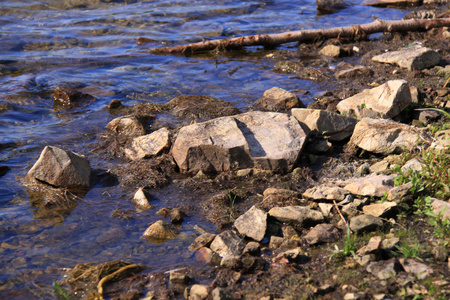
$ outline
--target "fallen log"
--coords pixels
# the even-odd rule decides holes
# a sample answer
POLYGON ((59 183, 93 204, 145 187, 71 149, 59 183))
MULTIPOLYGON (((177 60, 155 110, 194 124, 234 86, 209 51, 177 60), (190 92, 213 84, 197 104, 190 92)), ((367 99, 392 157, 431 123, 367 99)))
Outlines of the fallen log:
POLYGON ((248 36, 244 36, 237 38, 231 38, 218 40, 206 41, 184 45, 149 49, 149 52, 155 54, 189 54, 201 51, 234 49, 249 46, 260 46, 273 47, 284 43, 313 41, 317 39, 342 38, 361 38, 373 33, 386 32, 413 31, 422 29, 426 30, 434 28, 450 26, 450 18, 443 18, 439 19, 413 19, 393 21, 388 21, 377 19, 373 22, 360 25, 355 25, 344 27, 340 27, 325 29, 320 29, 304 30, 274 34, 268 34, 248 36))

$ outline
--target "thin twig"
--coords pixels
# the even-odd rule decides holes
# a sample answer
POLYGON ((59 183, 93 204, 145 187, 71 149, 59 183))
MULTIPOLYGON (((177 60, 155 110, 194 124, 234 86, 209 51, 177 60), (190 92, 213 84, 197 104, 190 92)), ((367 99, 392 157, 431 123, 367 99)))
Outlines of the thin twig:
POLYGON ((348 229, 349 227, 349 226, 347 222, 341 212, 337 205, 337 204, 335 200, 333 200, 334 205, 338 212, 338 213, 340 216, 342 220, 347 227, 348 229))

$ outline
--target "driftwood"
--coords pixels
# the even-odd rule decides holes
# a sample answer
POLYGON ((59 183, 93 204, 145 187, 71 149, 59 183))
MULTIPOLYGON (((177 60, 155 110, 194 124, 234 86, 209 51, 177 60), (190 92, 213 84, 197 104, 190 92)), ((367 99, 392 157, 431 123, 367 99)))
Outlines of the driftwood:
POLYGON ((341 38, 361 38, 373 33, 384 32, 413 31, 422 29, 427 30, 433 28, 450 26, 450 18, 444 18, 440 19, 414 19, 394 21, 386 21, 378 19, 373 22, 365 24, 325 29, 319 29, 305 30, 275 34, 267 34, 217 40, 199 42, 186 45, 149 49, 149 52, 155 54, 186 54, 217 49, 219 50, 240 48, 246 46, 260 46, 273 47, 284 43, 313 41, 318 39, 341 38))

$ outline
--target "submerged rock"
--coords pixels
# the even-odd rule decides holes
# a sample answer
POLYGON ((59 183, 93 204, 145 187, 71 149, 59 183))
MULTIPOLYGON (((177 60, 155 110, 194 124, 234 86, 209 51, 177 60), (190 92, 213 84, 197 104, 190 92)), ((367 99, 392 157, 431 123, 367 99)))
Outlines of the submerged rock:
POLYGON ((149 226, 146 230, 143 235, 145 237, 150 241, 155 243, 159 243, 176 237, 178 234, 178 230, 172 225, 162 220, 158 220, 149 226))
POLYGON ((90 178, 91 170, 89 162, 87 159, 75 153, 51 146, 46 146, 35 164, 29 171, 27 175, 31 177, 57 187, 74 188, 90 188, 90 178))
POLYGON ((408 149, 412 149, 418 145, 418 141, 423 140, 427 141, 428 139, 424 133, 420 130, 411 126, 389 120, 373 119, 369 118, 365 118, 356 124, 352 137, 349 142, 367 151, 387 155, 402 152, 404 148, 408 149))
POLYGON ((72 108, 84 103, 88 103, 96 100, 97 99, 93 96, 82 92, 67 86, 57 86, 54 91, 54 106, 57 107, 68 108, 72 108))
POLYGON ((407 69, 411 71, 416 70, 421 70, 427 68, 433 67, 439 64, 440 60, 440 55, 432 49, 428 48, 419 45, 415 45, 417 46, 402 49, 398 51, 389 52, 378 55, 372 58, 373 61, 385 63, 396 64, 401 67, 407 69))
POLYGON ((404 80, 391 80, 380 86, 375 88, 365 90, 360 93, 339 102, 336 109, 345 115, 354 116, 358 119, 365 117, 388 118, 393 118, 411 104, 411 93, 408 83, 404 80))
POLYGON ((324 14, 334 13, 338 11, 347 7, 348 5, 345 1, 341 0, 316 0, 316 8, 319 13, 324 14))
POLYGON ((264 92, 263 97, 258 100, 255 104, 256 107, 262 110, 269 111, 276 111, 274 112, 285 111, 297 107, 305 107, 304 105, 296 95, 283 89, 276 87, 274 87, 264 92))
POLYGON ((172 147, 172 154, 181 171, 186 172, 196 173, 200 170, 205 173, 217 172, 250 168, 255 168, 283 172, 289 171, 296 161, 302 149, 307 136, 296 119, 285 114, 280 113, 255 111, 230 117, 224 117, 201 123, 194 124, 181 128, 172 147))
POLYGON ((142 188, 139 188, 137 192, 135 194, 132 201, 138 211, 144 211, 153 208, 153 207, 149 202, 149 196, 146 191, 142 188))

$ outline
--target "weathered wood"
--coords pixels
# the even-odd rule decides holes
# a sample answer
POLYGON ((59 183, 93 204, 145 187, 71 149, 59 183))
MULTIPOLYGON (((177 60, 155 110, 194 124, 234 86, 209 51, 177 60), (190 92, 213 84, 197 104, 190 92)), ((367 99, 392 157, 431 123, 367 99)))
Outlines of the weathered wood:
POLYGON ((217 49, 220 50, 241 48, 247 46, 268 46, 273 47, 284 43, 312 41, 319 38, 325 39, 342 37, 349 38, 360 38, 374 33, 383 32, 414 31, 419 30, 427 30, 433 28, 450 26, 450 18, 443 18, 441 19, 415 19, 392 21, 386 21, 377 19, 373 22, 360 25, 355 25, 344 27, 340 27, 325 29, 319 29, 305 30, 275 34, 265 34, 226 39, 199 42, 186 45, 149 49, 149 52, 155 54, 186 54, 217 49))

